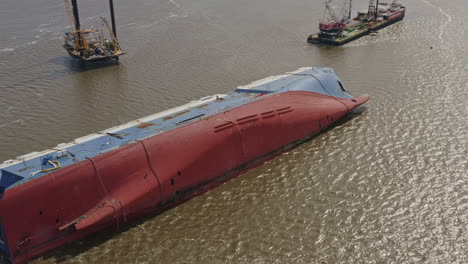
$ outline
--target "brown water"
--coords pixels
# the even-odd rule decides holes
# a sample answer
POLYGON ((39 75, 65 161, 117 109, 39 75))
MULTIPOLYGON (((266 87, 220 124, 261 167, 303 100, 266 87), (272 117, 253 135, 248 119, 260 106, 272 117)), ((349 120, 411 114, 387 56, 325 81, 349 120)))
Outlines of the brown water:
MULTIPOLYGON (((315 31, 323 10, 321 1, 279 0, 152 0, 115 1, 119 35, 122 47, 128 51, 119 64, 106 67, 83 66, 69 58, 61 47, 61 37, 67 24, 63 2, 50 0, 23 1, 1 0, 0 8, 0 161, 43 149, 104 129, 212 94, 229 92, 239 85, 306 66, 332 66, 355 95, 369 93, 372 100, 346 121, 295 149, 207 193, 157 216, 151 216, 114 231, 106 231, 55 250, 32 263, 397 263, 468 263, 468 58, 466 20, 468 5, 465 0, 407 0, 407 18, 402 22, 342 47, 334 48, 312 46, 305 43, 306 35, 315 31)), ((98 16, 107 14, 106 1, 79 0, 82 24, 99 25, 98 16)), ((366 8, 367 0, 355 1, 355 11, 366 8)))

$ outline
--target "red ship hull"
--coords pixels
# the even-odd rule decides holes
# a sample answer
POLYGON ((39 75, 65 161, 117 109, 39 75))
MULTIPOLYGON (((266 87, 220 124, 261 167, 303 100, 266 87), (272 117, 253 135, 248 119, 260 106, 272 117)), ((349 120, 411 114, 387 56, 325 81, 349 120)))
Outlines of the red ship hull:
POLYGON ((107 227, 124 223, 140 216, 164 210, 218 185, 276 156, 316 134, 368 100, 368 96, 344 99, 311 92, 293 91, 270 96, 170 131, 138 141, 112 151, 76 164, 6 191, 0 201, 0 212, 7 212, 1 216, 2 225, 10 227, 4 233, 13 264, 23 262, 49 250, 107 227))

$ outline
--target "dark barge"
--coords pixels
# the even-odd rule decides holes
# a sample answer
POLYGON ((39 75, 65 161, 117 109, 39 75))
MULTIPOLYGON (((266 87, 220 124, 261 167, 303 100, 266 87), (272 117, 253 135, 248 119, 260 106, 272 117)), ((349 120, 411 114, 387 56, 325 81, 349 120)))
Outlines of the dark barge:
POLYGON ((322 44, 338 46, 343 45, 386 27, 404 19, 406 8, 401 4, 395 0, 391 4, 375 2, 375 0, 370 0, 368 12, 360 12, 357 17, 350 21, 349 19, 351 14, 351 0, 349 0, 349 10, 344 14, 338 17, 329 4, 333 0, 329 0, 326 3, 326 9, 329 15, 325 20, 320 23, 320 32, 312 35, 308 35, 307 42, 315 44, 322 44))

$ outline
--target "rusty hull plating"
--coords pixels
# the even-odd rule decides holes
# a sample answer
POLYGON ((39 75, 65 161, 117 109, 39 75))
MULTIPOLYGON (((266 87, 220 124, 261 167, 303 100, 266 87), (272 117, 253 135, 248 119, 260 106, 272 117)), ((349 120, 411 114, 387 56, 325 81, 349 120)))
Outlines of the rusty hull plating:
POLYGON ((238 88, 232 93, 206 97, 186 105, 87 136, 42 152, 28 154, 0 164, 0 251, 15 263, 25 261, 63 244, 110 226, 121 224, 141 216, 166 209, 218 185, 274 157, 316 134, 368 100, 369 96, 353 97, 330 68, 302 68, 294 72, 272 77, 238 88))

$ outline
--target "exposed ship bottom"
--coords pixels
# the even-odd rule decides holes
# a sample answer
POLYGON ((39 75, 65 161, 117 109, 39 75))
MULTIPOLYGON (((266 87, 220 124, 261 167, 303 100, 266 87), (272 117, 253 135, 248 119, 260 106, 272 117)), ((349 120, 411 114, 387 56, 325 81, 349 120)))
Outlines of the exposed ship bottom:
MULTIPOLYGON (((249 102, 155 135, 128 141, 119 147, 93 157, 88 152, 80 162, 77 152, 70 157, 73 148, 69 145, 67 152, 60 150, 39 160, 65 165, 68 158, 74 161, 70 165, 22 182, 11 183, 17 175, 29 169, 34 163, 19 162, 2 168, 1 186, 10 186, 0 191, 0 250, 14 263, 23 262, 59 246, 105 228, 116 226, 144 215, 163 211, 204 192, 249 170, 305 141, 331 125, 368 100, 369 96, 352 97, 329 70, 316 71, 312 69, 277 80, 278 87, 290 87, 287 91, 265 95, 273 85, 266 84, 256 89, 238 89, 232 97, 208 102, 204 101, 190 109, 184 108, 175 113, 157 120, 172 120, 186 113, 244 98, 255 98, 249 102), (331 96, 323 93, 334 93, 343 97, 331 96), (322 92, 305 91, 310 88, 322 92), (291 85, 285 86, 287 80, 291 85)), ((107 133, 103 136, 97 135, 91 136, 107 144, 124 137, 126 133, 107 133)), ((158 125, 146 122, 133 129, 143 132, 149 131, 158 125)), ((87 151, 93 143, 92 139, 83 141, 83 150, 87 151)))

